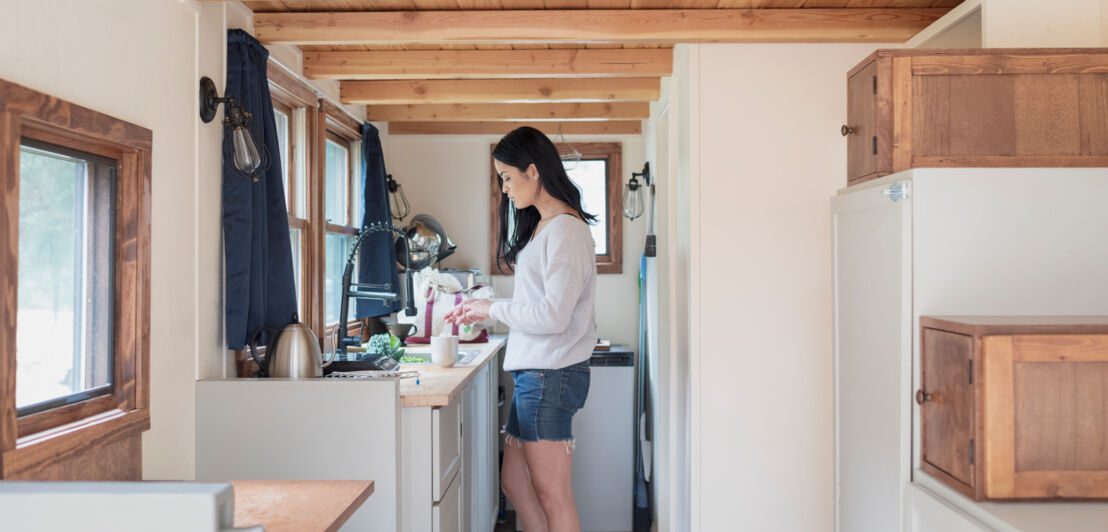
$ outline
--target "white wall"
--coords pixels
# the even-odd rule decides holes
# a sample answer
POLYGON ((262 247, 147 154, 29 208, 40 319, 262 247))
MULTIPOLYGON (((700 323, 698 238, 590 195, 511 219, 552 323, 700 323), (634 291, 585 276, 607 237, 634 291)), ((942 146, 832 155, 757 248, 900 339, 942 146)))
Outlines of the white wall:
POLYGON ((982 27, 983 43, 985 47, 1092 47, 1108 45, 1108 0, 1065 0, 1046 2, 1035 0, 982 0, 982 27))
MULTIPOLYGON (((387 171, 401 184, 412 207, 412 214, 427 213, 439 220, 458 247, 456 252, 441 263, 444 268, 476 268, 490 273, 490 246, 494 246, 489 237, 490 214, 495 207, 490 200, 491 148, 501 137, 494 135, 383 135, 382 140, 387 171)), ((632 221, 623 218, 623 274, 598 274, 596 303, 598 334, 617 343, 638 346, 638 284, 639 261, 645 241, 645 216, 632 221)), ((645 160, 642 135, 598 137, 567 135, 569 143, 592 142, 622 142, 622 182, 627 183, 631 173, 640 171, 645 160)), ((513 277, 496 275, 492 281, 498 297, 511 297, 513 277)), ((386 127, 377 124, 384 134, 386 127)))
POLYGON ((647 289, 650 318, 647 338, 649 347, 648 364, 653 426, 651 473, 657 530, 674 532, 688 529, 690 517, 689 454, 689 313, 690 201, 689 194, 690 168, 689 147, 695 133, 691 125, 699 116, 690 113, 691 88, 698 86, 690 76, 689 46, 679 45, 674 50, 674 76, 663 81, 660 100, 651 104, 651 119, 644 123, 648 159, 655 176, 657 193, 656 210, 657 258, 648 261, 647 289))
POLYGON ((153 130, 151 272, 151 430, 143 435, 145 478, 191 478, 194 461, 194 390, 198 344, 197 302, 200 255, 196 250, 201 208, 198 198, 197 136, 199 131, 196 65, 198 3, 191 0, 119 0, 111 2, 1 0, 0 11, 0 77, 153 130))
POLYGON ((831 288, 829 198, 845 184, 846 148, 838 129, 846 115, 846 72, 879 45, 869 44, 773 45, 719 45, 690 46, 695 138, 690 152, 692 373, 691 482, 693 530, 724 530, 739 522, 748 530, 814 531, 832 528, 831 288))

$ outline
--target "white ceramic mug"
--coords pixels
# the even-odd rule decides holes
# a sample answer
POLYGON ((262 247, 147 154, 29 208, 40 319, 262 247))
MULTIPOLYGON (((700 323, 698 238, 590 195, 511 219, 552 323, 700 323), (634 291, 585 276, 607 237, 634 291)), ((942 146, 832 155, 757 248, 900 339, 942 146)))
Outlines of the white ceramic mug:
POLYGON ((436 336, 432 336, 430 344, 431 348, 431 360, 433 364, 442 367, 449 367, 454 366, 457 361, 458 355, 459 340, 458 336, 449 336, 440 335, 436 336))

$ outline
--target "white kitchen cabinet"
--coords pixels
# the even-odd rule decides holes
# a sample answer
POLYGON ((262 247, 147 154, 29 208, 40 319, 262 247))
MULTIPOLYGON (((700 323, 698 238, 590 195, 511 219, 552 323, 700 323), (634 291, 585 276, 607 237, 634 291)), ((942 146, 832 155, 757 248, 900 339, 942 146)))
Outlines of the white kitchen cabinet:
POLYGON ((490 532, 494 528, 499 506, 498 413, 498 383, 495 377, 498 364, 494 359, 480 371, 466 388, 463 401, 463 445, 466 464, 473 464, 464 474, 465 485, 462 491, 463 525, 462 530, 466 532, 490 532))
POLYGON ((493 355, 475 374, 462 390, 445 407, 407 406, 400 409, 400 444, 403 450, 400 475, 402 480, 401 491, 402 530, 406 532, 453 531, 489 532, 494 529, 498 502, 499 482, 497 452, 498 422, 496 398, 497 380, 490 377, 498 366, 498 357, 493 355))
POLYGON ((1079 505, 1016 503, 979 504, 941 486, 919 468, 918 408, 912 399, 919 376, 919 316, 924 315, 1108 315, 1108 248, 1102 241, 1108 230, 1108 168, 1007 169, 967 169, 913 169, 842 190, 832 201, 833 230, 835 471, 836 530, 848 532, 999 530, 1039 530, 1038 522, 1066 523, 1066 530, 1101 529, 1108 520, 1108 504, 1090 503, 1079 505), (899 198, 895 185, 902 185, 907 197, 899 198))
POLYGON ((432 506, 432 532, 462 532, 463 528, 462 517, 462 507, 461 499, 462 492, 461 488, 464 484, 464 474, 459 474, 453 480, 443 495, 441 501, 432 506))
POLYGON ((462 451, 461 400, 456 400, 445 406, 431 409, 432 475, 432 487, 433 501, 440 501, 451 482, 457 474, 461 466, 462 460, 462 451))

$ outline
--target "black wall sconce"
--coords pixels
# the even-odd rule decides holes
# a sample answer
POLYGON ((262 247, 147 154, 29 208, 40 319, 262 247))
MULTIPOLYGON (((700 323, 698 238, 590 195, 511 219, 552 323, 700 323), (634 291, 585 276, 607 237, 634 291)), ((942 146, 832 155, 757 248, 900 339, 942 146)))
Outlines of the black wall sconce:
POLYGON ((402 189, 402 186, 395 180, 391 174, 386 175, 388 191, 392 197, 392 218, 398 221, 402 221, 411 211, 410 205, 402 189))
POLYGON ((212 122, 221 103, 227 104, 223 124, 231 128, 234 167, 243 175, 258 181, 258 175, 267 171, 270 163, 268 151, 262 139, 255 138, 250 129, 250 121, 254 116, 235 103, 234 97, 220 97, 213 81, 205 76, 200 79, 200 118, 205 123, 212 122))
POLYGON ((624 192, 622 206, 622 214, 630 220, 633 220, 639 217, 644 213, 645 207, 643 196, 643 185, 639 183, 637 177, 643 177, 646 186, 651 186, 651 179, 649 167, 649 163, 646 162, 642 172, 632 173, 632 177, 625 187, 624 192))

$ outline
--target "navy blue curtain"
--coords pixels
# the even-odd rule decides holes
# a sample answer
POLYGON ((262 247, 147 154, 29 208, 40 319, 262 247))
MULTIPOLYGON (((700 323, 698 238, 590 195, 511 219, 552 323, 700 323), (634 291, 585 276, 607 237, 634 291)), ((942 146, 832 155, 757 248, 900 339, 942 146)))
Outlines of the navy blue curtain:
POLYGON ((282 161, 278 154, 278 139, 267 78, 268 51, 254 38, 241 29, 228 30, 226 96, 233 97, 236 103, 252 114, 251 129, 256 138, 262 138, 271 155, 269 169, 255 181, 237 172, 234 167, 231 136, 225 128, 223 142, 223 222, 225 251, 226 319, 228 348, 243 349, 252 332, 261 327, 282 327, 291 322, 297 310, 288 220, 282 177, 282 161))
MULTIPOLYGON (((362 226, 377 222, 388 222, 391 218, 383 153, 377 128, 368 123, 363 123, 362 128, 363 165, 365 170, 364 197, 364 211, 362 226)), ((396 254, 393 244, 395 236, 393 233, 380 232, 367 235, 359 251, 358 283, 390 283, 399 292, 398 272, 396 254)), ((403 307, 402 302, 398 301, 388 304, 375 300, 365 300, 357 299, 356 318, 372 317, 386 315, 398 311, 403 307)))

